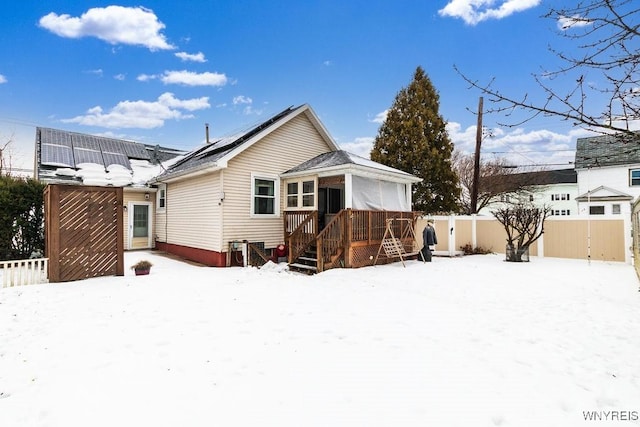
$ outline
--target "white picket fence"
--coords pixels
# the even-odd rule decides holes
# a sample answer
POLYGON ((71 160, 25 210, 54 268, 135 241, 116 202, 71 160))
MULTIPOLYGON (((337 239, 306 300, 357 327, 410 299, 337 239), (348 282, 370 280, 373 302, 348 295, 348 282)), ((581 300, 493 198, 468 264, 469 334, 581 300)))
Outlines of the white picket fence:
POLYGON ((2 276, 2 288, 17 286, 44 283, 48 283, 48 258, 38 258, 36 259, 31 259, 7 261, 0 261, 0 273, 2 276))

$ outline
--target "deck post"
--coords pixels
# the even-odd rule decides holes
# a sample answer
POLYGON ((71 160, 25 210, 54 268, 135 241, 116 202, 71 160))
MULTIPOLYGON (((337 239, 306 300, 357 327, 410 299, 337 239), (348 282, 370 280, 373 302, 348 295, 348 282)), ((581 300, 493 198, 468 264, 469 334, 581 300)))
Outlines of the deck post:
POLYGON ((351 261, 352 253, 351 242, 352 244, 352 226, 353 216, 352 209, 348 207, 347 211, 345 229, 345 234, 343 237, 344 244, 346 252, 345 253, 345 268, 350 268, 352 263, 351 261))

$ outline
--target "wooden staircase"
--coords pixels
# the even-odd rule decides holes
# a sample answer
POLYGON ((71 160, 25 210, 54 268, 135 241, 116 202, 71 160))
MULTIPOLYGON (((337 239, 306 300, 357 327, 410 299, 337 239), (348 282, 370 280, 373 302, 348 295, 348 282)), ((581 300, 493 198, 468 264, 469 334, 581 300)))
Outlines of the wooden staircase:
POLYGON ((289 270, 295 271, 307 274, 314 274, 318 272, 318 260, 317 247, 315 243, 313 243, 299 256, 291 263, 289 263, 289 270))

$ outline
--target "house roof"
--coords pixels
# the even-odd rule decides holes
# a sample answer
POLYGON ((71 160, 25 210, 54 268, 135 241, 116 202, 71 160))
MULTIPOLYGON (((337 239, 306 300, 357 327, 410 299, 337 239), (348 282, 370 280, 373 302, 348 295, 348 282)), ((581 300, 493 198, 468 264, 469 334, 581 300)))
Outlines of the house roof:
POLYGON ((419 182, 421 179, 403 171, 382 164, 342 150, 338 150, 321 154, 289 170, 282 174, 283 177, 290 177, 302 175, 312 172, 316 172, 323 171, 328 174, 336 172, 343 169, 348 168, 381 175, 394 176, 403 180, 414 182, 419 182))
POLYGON ((161 169, 158 165, 185 153, 184 151, 156 145, 138 143, 133 141, 97 136, 42 127, 36 127, 36 178, 42 181, 53 183, 67 183, 91 185, 105 185, 126 186, 134 184, 142 184, 161 169))
POLYGON ((598 201, 625 201, 634 199, 632 196, 623 192, 604 186, 600 186, 588 192, 583 194, 577 197, 576 200, 581 202, 598 201))
POLYGON ((482 178, 480 184, 481 188, 488 188, 492 186, 498 186, 501 191, 506 191, 517 190, 526 187, 538 185, 572 184, 577 183, 577 174, 575 169, 561 169, 559 170, 548 170, 529 172, 490 176, 482 178))
POLYGON ((162 181, 204 171, 224 168, 229 160, 239 154, 264 137, 295 117, 305 114, 319 133, 331 148, 338 151, 338 147, 311 108, 307 103, 297 107, 290 107, 278 113, 261 123, 235 135, 225 137, 199 147, 190 152, 157 177, 157 181, 162 181))
POLYGON ((575 165, 576 169, 583 169, 591 167, 614 166, 616 165, 640 163, 640 133, 633 134, 618 134, 602 135, 577 139, 576 150, 575 165))

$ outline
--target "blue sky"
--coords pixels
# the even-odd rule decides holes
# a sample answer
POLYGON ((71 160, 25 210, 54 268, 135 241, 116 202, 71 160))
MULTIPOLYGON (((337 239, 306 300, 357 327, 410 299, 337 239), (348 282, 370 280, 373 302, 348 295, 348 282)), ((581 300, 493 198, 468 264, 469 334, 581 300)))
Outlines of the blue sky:
MULTIPOLYGON (((302 1, 213 0, 112 2, 59 0, 45 1, 24 0, 0 4, 0 143, 12 138, 12 165, 32 169, 36 125, 187 149, 194 148, 205 140, 205 123, 209 123, 212 139, 242 130, 291 105, 310 104, 341 148, 367 157, 381 120, 400 89, 410 83, 417 66, 422 66, 440 94, 440 112, 448 122, 448 131, 457 148, 472 153, 475 143, 476 112, 480 93, 471 89, 455 71, 454 65, 474 79, 485 81, 495 78, 496 86, 514 95, 537 90, 531 74, 553 66, 558 59, 548 51, 549 44, 560 45, 557 24, 541 17, 549 6, 540 0, 419 0, 377 1, 314 0, 302 1)), ((483 141, 483 156, 501 155, 516 164, 546 164, 553 168, 570 167, 578 129, 556 118, 540 118, 513 129, 496 126, 506 118, 486 115, 483 122, 493 136, 483 141)))

